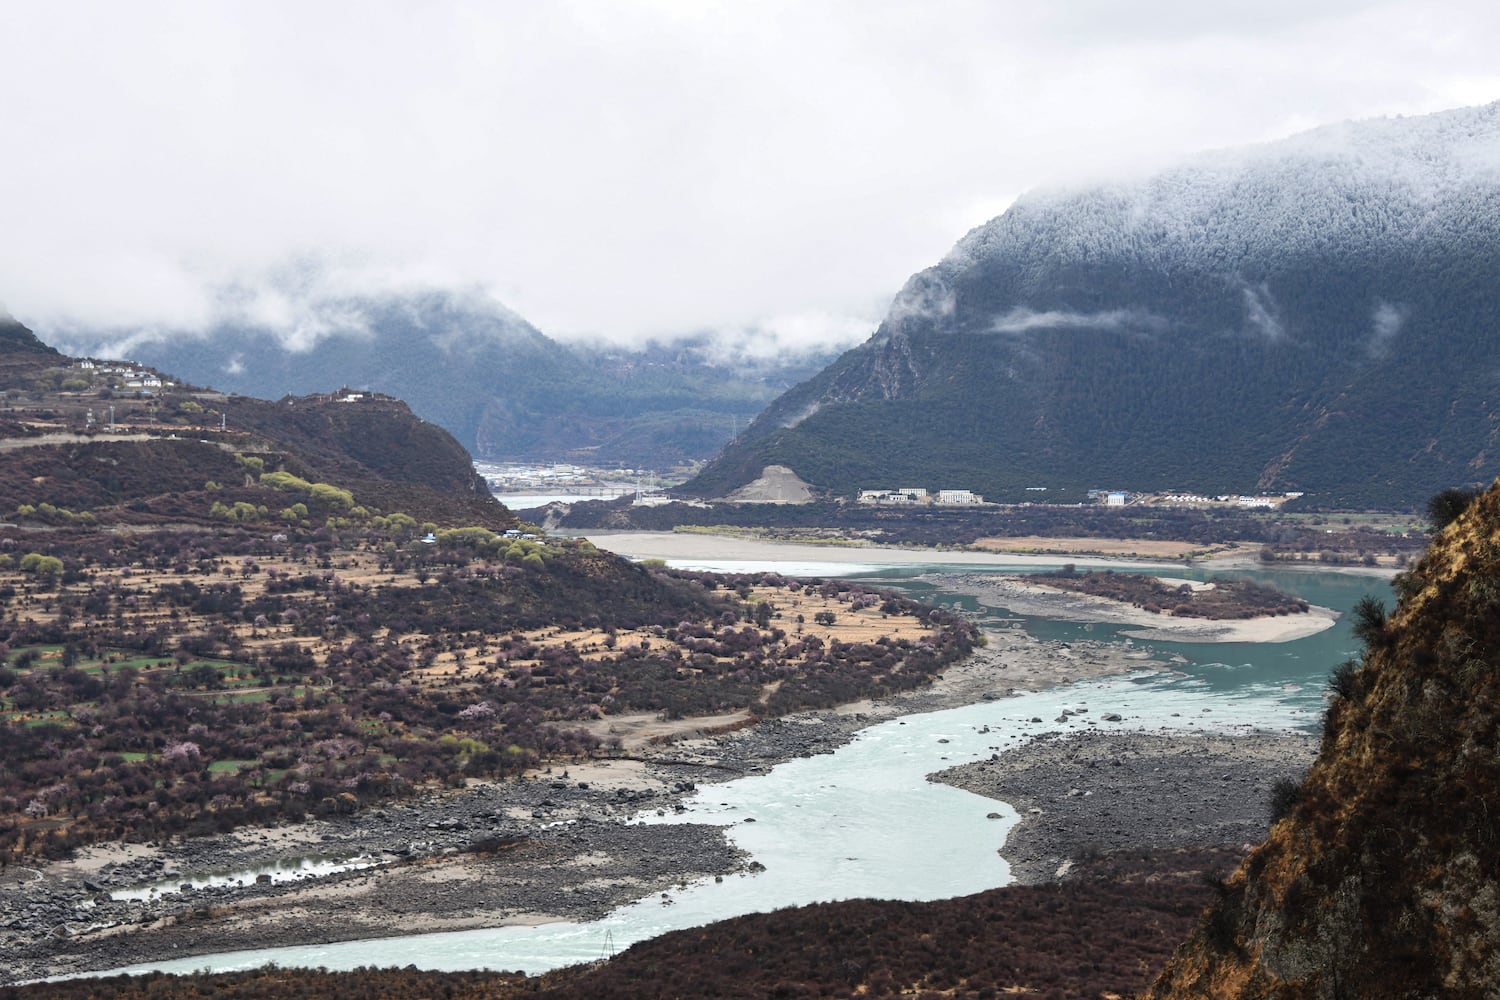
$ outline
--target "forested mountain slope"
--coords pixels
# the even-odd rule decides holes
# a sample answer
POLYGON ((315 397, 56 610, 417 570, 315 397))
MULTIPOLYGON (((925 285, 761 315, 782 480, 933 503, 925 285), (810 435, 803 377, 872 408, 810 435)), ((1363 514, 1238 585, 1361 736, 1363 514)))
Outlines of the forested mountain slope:
POLYGON ((1500 104, 1421 117, 1340 124, 1260 147, 1212 153, 1140 181, 1026 195, 1003 215, 967 234, 942 261, 908 281, 873 338, 781 398, 689 489, 716 496, 755 477, 769 463, 787 465, 812 484, 839 493, 883 486, 969 487, 995 499, 1020 499, 1026 487, 1049 486, 1048 499, 1075 499, 1084 488, 1307 491, 1315 503, 1408 506, 1453 483, 1489 481, 1497 468, 1500 368, 1493 361, 1500 313, 1500 108, 1500 104))

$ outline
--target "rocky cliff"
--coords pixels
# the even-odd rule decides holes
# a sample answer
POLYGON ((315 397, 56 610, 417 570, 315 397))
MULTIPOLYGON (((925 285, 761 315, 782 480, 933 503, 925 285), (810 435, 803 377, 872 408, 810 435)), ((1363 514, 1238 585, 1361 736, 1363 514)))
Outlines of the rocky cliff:
POLYGON ((1151 998, 1493 997, 1500 994, 1500 740, 1500 488, 1491 488, 1443 532, 1419 564, 1395 580, 1400 603, 1389 617, 1371 600, 1356 609, 1356 632, 1366 643, 1362 657, 1335 669, 1320 756, 1301 787, 1281 787, 1273 807, 1282 814, 1265 841, 1219 889, 1219 898, 1151 991, 1151 998))

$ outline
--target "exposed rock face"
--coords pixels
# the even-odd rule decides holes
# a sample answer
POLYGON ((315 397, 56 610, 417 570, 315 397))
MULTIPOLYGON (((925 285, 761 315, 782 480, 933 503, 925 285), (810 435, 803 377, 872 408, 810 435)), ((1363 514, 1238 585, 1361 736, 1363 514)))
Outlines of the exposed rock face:
POLYGON ((1337 671, 1320 756, 1268 838, 1222 887, 1221 897, 1148 994, 1159 1000, 1180 997, 1500 997, 1500 560, 1500 487, 1493 487, 1439 537, 1421 563, 1395 581, 1402 600, 1388 621, 1366 608, 1355 628, 1368 645, 1361 660, 1337 671))
POLYGON ((781 503, 800 504, 809 502, 813 499, 811 488, 788 467, 776 465, 766 466, 759 478, 730 494, 729 499, 737 502, 752 503, 781 503))

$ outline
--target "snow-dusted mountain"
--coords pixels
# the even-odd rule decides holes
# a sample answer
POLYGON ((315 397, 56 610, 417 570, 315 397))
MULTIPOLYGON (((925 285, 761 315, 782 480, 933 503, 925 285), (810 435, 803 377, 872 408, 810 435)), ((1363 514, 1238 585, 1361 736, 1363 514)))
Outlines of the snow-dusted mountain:
POLYGON ((1214 152, 1147 178, 1077 190, 1035 192, 963 238, 941 262, 907 282, 875 336, 776 402, 694 487, 711 494, 752 479, 766 463, 789 465, 808 481, 835 492, 894 485, 968 487, 1003 500, 1038 485, 1065 499, 1091 487, 1306 490, 1325 504, 1415 504, 1442 486, 1493 479, 1500 459, 1500 104, 1432 115, 1339 124, 1257 147, 1214 152))

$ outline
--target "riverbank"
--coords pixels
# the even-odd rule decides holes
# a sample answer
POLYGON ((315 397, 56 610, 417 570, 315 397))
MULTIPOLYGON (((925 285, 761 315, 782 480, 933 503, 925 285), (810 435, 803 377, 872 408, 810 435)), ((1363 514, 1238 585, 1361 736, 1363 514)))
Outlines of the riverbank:
MULTIPOLYGON (((696 532, 590 531, 581 534, 597 546, 636 559, 658 558, 681 564, 773 562, 783 564, 891 566, 921 564, 1009 567, 1056 567, 1067 563, 1083 568, 1135 569, 1153 571, 1186 565, 1181 559, 1171 559, 1072 553, 1033 553, 973 548, 959 549, 884 545, 846 541, 811 544, 696 532)), ((1255 552, 1242 547, 1194 561, 1193 565, 1219 570, 1271 569, 1298 572, 1328 572, 1389 580, 1399 571, 1395 567, 1287 561, 1266 565, 1255 552)))
POLYGON ((1107 853, 1246 846, 1261 841, 1269 828, 1272 787, 1282 779, 1301 780, 1317 753, 1318 739, 1306 735, 1177 733, 1170 735, 1090 729, 1076 734, 1049 733, 987 761, 962 765, 934 775, 929 779, 1008 803, 1020 813, 1020 822, 1008 837, 1004 852, 1018 883, 1035 884, 1061 879, 1081 860, 1107 853))
POLYGON ((940 549, 928 547, 905 547, 847 542, 816 544, 777 541, 697 532, 627 532, 589 531, 582 535, 598 547, 632 558, 660 558, 676 563, 724 562, 769 562, 799 564, 875 564, 882 565, 941 564, 987 566, 1055 566, 1065 561, 1081 566, 1161 568, 1162 561, 1098 556, 1053 556, 961 549, 940 549))

